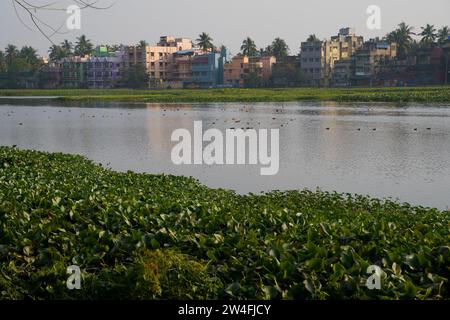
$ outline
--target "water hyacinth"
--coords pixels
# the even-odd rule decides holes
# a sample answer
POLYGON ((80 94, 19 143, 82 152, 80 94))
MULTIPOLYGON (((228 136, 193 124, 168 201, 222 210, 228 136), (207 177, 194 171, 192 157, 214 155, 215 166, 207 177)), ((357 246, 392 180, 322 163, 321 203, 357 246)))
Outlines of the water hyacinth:
POLYGON ((448 299, 450 271, 450 212, 354 195, 305 190, 281 192, 277 191, 259 195, 238 195, 231 191, 207 188, 191 178, 173 176, 115 172, 95 164, 80 156, 29 151, 0 147, 0 299, 214 299, 218 298, 261 299, 448 299), (365 285, 369 265, 378 265, 384 272, 381 290, 369 290, 365 285), (81 290, 68 290, 66 268, 71 265, 78 265, 82 273, 81 290))

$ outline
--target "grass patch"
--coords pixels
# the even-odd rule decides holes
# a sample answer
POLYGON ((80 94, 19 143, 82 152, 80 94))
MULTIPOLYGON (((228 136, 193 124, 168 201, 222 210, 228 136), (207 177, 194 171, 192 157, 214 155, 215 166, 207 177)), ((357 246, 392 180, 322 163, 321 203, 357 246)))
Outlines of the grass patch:
POLYGON ((367 88, 294 88, 272 89, 216 89, 194 90, 140 90, 118 89, 103 90, 95 89, 51 90, 0 90, 0 96, 6 97, 11 96, 58 96, 60 101, 118 101, 159 102, 163 103, 178 102, 275 102, 302 101, 315 101, 371 102, 450 102, 450 86, 446 87, 423 87, 367 88))
POLYGON ((450 255, 449 212, 355 195, 306 190, 268 193, 260 195, 238 195, 230 191, 207 188, 191 178, 173 176, 115 172, 101 167, 80 156, 19 150, 0 146, 0 299, 175 299, 205 298, 278 299, 449 299, 450 255), (368 276, 366 272, 368 265, 379 265, 386 273, 381 290, 369 290, 364 284, 368 276), (66 268, 74 263, 82 269, 82 290, 69 291, 66 287, 66 268))

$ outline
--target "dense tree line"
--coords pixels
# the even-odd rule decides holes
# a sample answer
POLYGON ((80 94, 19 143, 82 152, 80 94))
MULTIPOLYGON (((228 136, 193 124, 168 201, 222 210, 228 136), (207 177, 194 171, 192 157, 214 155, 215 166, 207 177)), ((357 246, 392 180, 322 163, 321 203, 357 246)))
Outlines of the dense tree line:
POLYGON ((35 49, 29 46, 24 46, 20 49, 10 43, 3 52, 0 49, 0 88, 18 88, 24 86, 23 80, 27 78, 33 76, 38 69, 43 65, 43 61, 39 58, 35 49))

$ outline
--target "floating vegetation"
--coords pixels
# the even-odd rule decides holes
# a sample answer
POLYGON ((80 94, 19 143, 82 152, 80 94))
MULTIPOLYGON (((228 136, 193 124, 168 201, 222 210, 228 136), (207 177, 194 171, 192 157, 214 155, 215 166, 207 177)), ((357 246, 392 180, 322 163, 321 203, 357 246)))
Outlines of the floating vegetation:
POLYGON ((450 255, 450 212, 354 195, 303 190, 260 194, 238 195, 230 191, 207 188, 191 178, 173 176, 115 172, 101 167, 80 156, 19 150, 0 146, 0 299, 214 299, 218 298, 263 299, 449 299, 450 255), (385 272, 380 290, 370 290, 365 285, 368 278, 367 268, 372 265, 378 266, 385 272), (67 290, 67 266, 79 265, 82 277, 80 290, 67 290))

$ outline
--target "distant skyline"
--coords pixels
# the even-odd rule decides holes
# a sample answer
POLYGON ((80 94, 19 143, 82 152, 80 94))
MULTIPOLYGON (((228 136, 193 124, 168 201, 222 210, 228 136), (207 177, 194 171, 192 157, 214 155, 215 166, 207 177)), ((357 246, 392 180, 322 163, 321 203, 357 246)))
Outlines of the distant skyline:
MULTIPOLYGON (((98 6, 107 6, 114 3, 113 7, 106 10, 86 9, 82 11, 81 30, 67 31, 67 34, 53 35, 52 40, 58 44, 66 39, 74 43, 81 34, 85 34, 95 44, 135 44, 144 39, 150 44, 156 43, 161 35, 190 38, 194 41, 201 32, 207 32, 213 39, 216 46, 225 45, 233 55, 238 53, 243 39, 249 36, 255 41, 258 47, 266 47, 276 36, 285 39, 291 49, 289 54, 297 54, 301 43, 311 34, 315 33, 320 40, 337 34, 341 27, 354 27, 358 35, 362 35, 366 39, 378 36, 381 37, 395 28, 397 24, 403 21, 414 27, 414 31, 420 33, 420 27, 428 23, 434 24, 437 30, 444 25, 450 25, 450 0, 444 0, 349 0, 343 1, 323 0, 319 2, 292 0, 231 0, 224 2, 209 0, 173 0, 169 2, 163 1, 133 0, 99 0, 98 6), (381 9, 382 26, 380 30, 369 30, 366 26, 367 17, 366 10, 369 5, 378 5, 381 9)), ((26 28, 16 15, 11 1, 0 1, 0 8, 0 51, 10 43, 20 47, 26 44, 35 47, 41 55, 46 56, 51 43, 34 28, 34 32, 26 28)), ((58 28, 69 16, 63 11, 51 11, 42 13, 43 20, 58 28)), ((43 5, 51 2, 60 7, 66 7, 74 1, 31 1, 27 1, 37 5, 43 5)), ((26 13, 21 13, 22 20, 32 28, 32 24, 26 13)))

